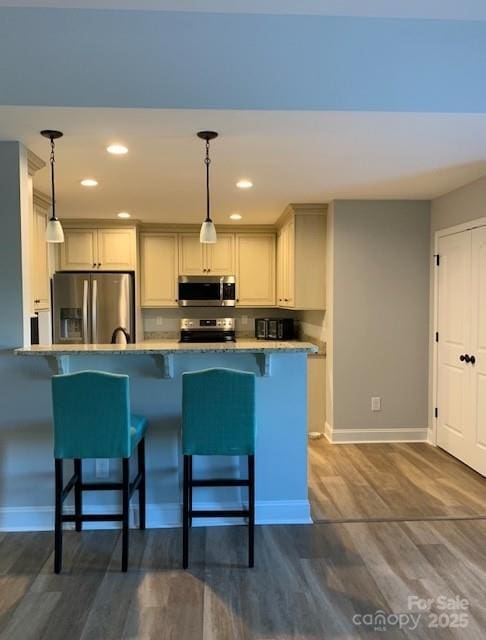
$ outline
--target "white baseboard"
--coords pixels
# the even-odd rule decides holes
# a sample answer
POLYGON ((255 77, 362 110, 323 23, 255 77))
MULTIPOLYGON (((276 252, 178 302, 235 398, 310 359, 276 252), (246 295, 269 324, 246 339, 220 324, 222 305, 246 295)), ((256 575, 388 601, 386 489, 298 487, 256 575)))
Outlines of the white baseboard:
MULTIPOLYGON (((26 507, 6 507, 0 508, 0 532, 17 531, 53 531, 54 515, 54 507, 26 507)), ((311 524, 309 500, 290 500, 288 501, 257 501, 255 505, 255 516, 257 524, 311 524)), ((181 505, 177 503, 153 503, 146 506, 146 522, 147 528, 172 528, 181 526, 181 505)), ((222 526, 243 523, 243 519, 229 518, 203 518, 194 520, 194 526, 222 526)), ((216 509, 241 509, 241 504, 236 503, 194 503, 194 508, 207 510, 216 509)), ((117 505, 86 505, 86 513, 119 513, 121 507, 117 505)), ((97 529, 116 529, 122 525, 117 522, 97 522, 93 523, 84 523, 83 527, 88 530, 97 529)), ((138 506, 134 502, 130 507, 130 516, 131 526, 136 526, 138 522, 138 506)), ((73 523, 64 524, 65 529, 75 528, 73 523)), ((66 506, 65 513, 73 513, 73 508, 66 506)))
POLYGON ((325 429, 325 435, 329 442, 336 444, 371 443, 428 442, 429 432, 429 428, 399 428, 377 429, 368 428, 362 429, 335 429, 326 422, 325 429))

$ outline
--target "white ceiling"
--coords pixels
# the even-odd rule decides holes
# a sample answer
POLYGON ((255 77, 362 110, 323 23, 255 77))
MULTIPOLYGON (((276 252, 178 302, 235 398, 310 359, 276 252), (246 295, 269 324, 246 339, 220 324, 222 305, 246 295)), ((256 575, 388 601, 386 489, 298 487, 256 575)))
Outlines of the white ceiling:
POLYGON ((123 9, 237 13, 254 13, 316 15, 329 15, 375 17, 420 18, 486 20, 486 3, 482 0, 418 0, 207 0, 0 0, 0 6, 17 7, 36 7, 98 9, 123 9))
MULTIPOLYGON (((114 218, 117 211, 127 210, 136 218, 146 221, 194 223, 200 221, 204 211, 204 143, 195 136, 199 129, 216 129, 221 136, 212 143, 212 191, 214 220, 228 223, 228 214, 239 211, 245 223, 273 223, 289 202, 326 202, 338 198, 431 198, 486 175, 486 115, 408 114, 389 113, 157 110, 0 107, 0 139, 20 141, 46 161, 49 157, 49 143, 37 133, 44 128, 60 128, 66 136, 57 142, 57 184, 60 216, 114 218), (124 142, 131 151, 124 157, 109 156, 104 149, 110 142, 124 142), (255 187, 247 191, 238 190, 234 183, 241 177, 252 178, 255 187), (78 182, 84 177, 96 177, 100 185, 93 189, 82 188, 78 182)), ((35 175, 35 186, 47 193, 49 189, 49 173, 46 167, 35 175)))

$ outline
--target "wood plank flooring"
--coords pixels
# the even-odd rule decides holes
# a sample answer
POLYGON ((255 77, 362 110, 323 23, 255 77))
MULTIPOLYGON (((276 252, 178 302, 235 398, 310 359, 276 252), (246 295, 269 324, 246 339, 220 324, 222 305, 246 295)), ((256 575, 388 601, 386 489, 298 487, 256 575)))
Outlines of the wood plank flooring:
MULTIPOLYGON (((194 530, 191 569, 186 572, 179 569, 180 529, 133 531, 129 573, 119 572, 121 549, 118 531, 68 532, 65 537, 65 565, 63 575, 52 574, 52 534, 5 534, 0 540, 0 637, 4 640, 146 640, 150 639, 205 640, 259 640, 371 638, 484 638, 486 619, 484 592, 486 582, 486 521, 451 522, 366 523, 257 527, 256 568, 246 569, 246 532, 244 527, 199 528, 194 530), (408 607, 408 597, 435 598, 467 598, 465 628, 429 628, 433 620, 424 611, 415 628, 409 619, 400 630, 392 618, 383 631, 352 618, 381 611, 387 614, 419 614, 408 607)), ((437 600, 431 610, 439 613, 437 600)))
POLYGON ((65 532, 63 574, 53 575, 53 533, 0 533, 0 640, 302 640, 378 638, 483 640, 486 627, 486 519, 426 521, 428 517, 447 518, 486 516, 485 480, 443 452, 424 445, 330 445, 322 440, 310 444, 310 488, 314 515, 326 522, 305 526, 259 526, 256 531, 256 568, 246 569, 246 527, 194 528, 191 533, 190 571, 180 570, 181 529, 131 531, 129 573, 120 573, 121 541, 118 531, 65 532), (431 599, 430 610, 410 608, 409 597, 431 599), (441 609, 441 597, 451 604, 465 598, 464 609, 441 609), (352 520, 344 523, 330 523, 331 518, 352 520), (386 618, 373 617, 381 610, 386 618), (382 517, 385 521, 364 521, 382 517))
POLYGON ((440 518, 486 517, 486 479, 442 450, 424 443, 331 445, 325 438, 309 442, 309 493, 314 521, 386 520, 440 518))

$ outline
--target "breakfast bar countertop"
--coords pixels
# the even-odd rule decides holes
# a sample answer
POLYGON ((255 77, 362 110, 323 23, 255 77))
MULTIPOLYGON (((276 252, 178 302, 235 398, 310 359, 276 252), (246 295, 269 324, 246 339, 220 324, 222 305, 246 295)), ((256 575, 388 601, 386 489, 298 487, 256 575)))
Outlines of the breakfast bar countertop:
POLYGON ((16 349, 15 354, 22 356, 66 356, 96 354, 123 355, 174 355, 188 353, 247 353, 260 354, 283 353, 301 353, 314 354, 318 352, 318 346, 310 342, 298 341, 280 341, 248 339, 240 339, 236 342, 212 343, 181 343, 174 339, 159 341, 152 340, 126 344, 67 344, 37 345, 16 349))

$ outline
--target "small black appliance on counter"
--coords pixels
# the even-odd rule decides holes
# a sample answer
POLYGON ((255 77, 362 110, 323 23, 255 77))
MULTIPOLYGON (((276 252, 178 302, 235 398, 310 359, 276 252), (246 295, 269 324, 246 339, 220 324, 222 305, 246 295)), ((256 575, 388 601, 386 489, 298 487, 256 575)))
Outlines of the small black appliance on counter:
POLYGON ((258 339, 273 340, 292 340, 294 337, 294 320, 291 318, 257 318, 255 321, 255 336, 258 339))

